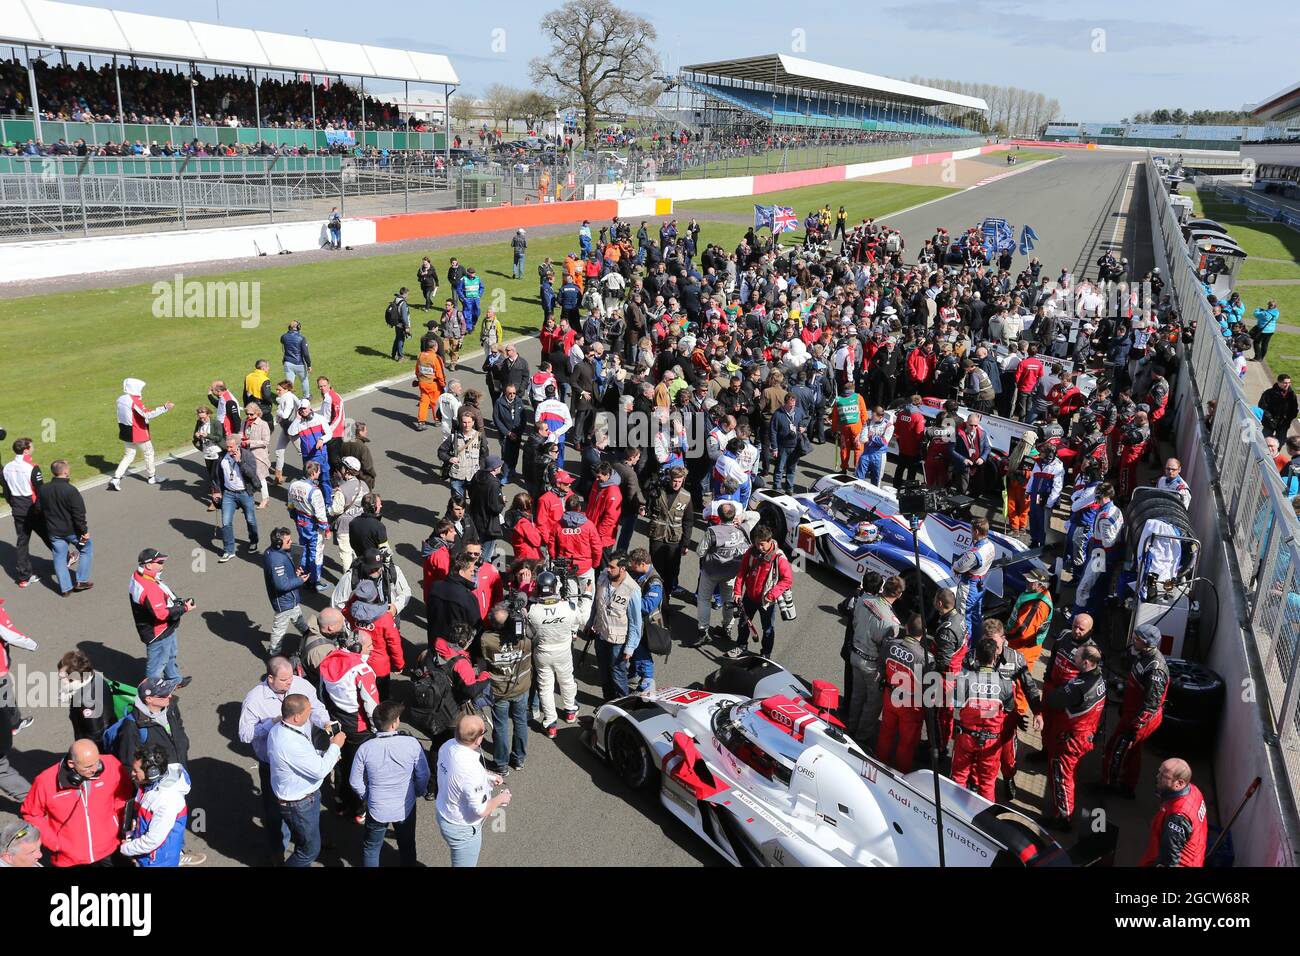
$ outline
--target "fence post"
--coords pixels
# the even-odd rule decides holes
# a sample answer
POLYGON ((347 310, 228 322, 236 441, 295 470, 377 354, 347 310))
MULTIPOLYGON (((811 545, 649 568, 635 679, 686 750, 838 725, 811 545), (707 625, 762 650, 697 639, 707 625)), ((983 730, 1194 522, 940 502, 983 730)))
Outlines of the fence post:
POLYGON ((87 208, 86 198, 85 194, 86 190, 86 184, 83 178, 89 163, 89 158, 87 155, 82 161, 77 170, 76 179, 80 199, 80 203, 83 232, 83 236, 89 236, 87 208))
POLYGON ((187 156, 182 162, 177 175, 178 200, 180 217, 182 229, 188 230, 187 217, 187 213, 184 192, 184 175, 191 157, 187 156))

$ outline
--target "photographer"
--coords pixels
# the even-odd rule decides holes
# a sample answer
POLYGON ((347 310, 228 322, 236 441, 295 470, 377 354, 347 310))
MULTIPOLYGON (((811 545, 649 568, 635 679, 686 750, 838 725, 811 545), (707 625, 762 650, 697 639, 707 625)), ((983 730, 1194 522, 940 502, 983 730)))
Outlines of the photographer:
POLYGON ((537 689, 540 699, 543 726, 550 739, 557 737, 557 716, 553 692, 554 685, 558 682, 563 718, 567 724, 577 720, 576 683, 574 679, 572 645, 579 631, 590 618, 592 598, 582 592, 576 580, 570 575, 558 575, 551 571, 544 571, 537 578, 534 602, 528 607, 524 618, 525 634, 533 642, 537 689))
POLYGON ((178 680, 182 678, 177 661, 177 630, 181 617, 196 607, 193 599, 178 599, 168 586, 159 580, 168 556, 153 548, 147 548, 139 553, 136 571, 132 575, 129 592, 133 617, 138 632, 146 647, 146 672, 148 677, 162 677, 178 680))
POLYGON ((488 613, 480 641, 481 652, 492 679, 493 753, 488 770, 504 777, 514 770, 522 770, 525 762, 528 731, 528 699, 532 684, 532 639, 527 635, 522 616, 523 610, 506 601, 493 606, 488 613))
POLYGON ((431 646, 448 637, 456 624, 463 624, 476 631, 483 617, 475 592, 478 555, 462 552, 454 557, 451 564, 452 570, 448 577, 433 584, 430 589, 427 610, 427 634, 431 646))

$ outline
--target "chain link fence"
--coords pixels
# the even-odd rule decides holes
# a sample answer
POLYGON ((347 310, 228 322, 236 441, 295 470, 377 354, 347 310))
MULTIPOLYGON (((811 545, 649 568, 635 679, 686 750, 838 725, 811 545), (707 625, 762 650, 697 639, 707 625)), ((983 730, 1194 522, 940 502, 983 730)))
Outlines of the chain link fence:
POLYGON ((1172 288, 1185 323, 1194 320, 1197 329, 1190 356, 1200 412, 1210 422, 1208 450, 1215 467, 1226 513, 1222 520, 1240 569, 1249 620, 1247 639, 1253 643, 1263 669, 1262 686, 1293 794, 1300 786, 1300 714, 1297 701, 1300 628, 1300 580, 1296 580, 1300 557, 1300 525, 1265 443, 1254 400, 1247 397, 1233 367, 1232 359, 1207 300, 1205 289, 1186 251, 1179 223, 1153 164, 1148 159, 1147 180, 1157 185, 1151 190, 1168 256, 1172 288))

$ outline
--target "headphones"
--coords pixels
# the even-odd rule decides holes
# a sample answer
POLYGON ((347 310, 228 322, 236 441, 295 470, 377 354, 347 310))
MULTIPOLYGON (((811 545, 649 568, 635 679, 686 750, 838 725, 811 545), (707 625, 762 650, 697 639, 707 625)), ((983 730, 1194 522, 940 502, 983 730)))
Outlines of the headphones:
POLYGON ((138 756, 147 784, 155 784, 165 775, 168 764, 165 752, 160 747, 145 747, 139 751, 138 756))
POLYGON ((79 787, 90 780, 96 779, 103 774, 105 767, 102 759, 98 762, 96 770, 91 776, 87 777, 78 772, 75 766, 74 759, 71 748, 70 748, 66 755, 66 759, 71 765, 69 769, 69 776, 75 787, 79 787))

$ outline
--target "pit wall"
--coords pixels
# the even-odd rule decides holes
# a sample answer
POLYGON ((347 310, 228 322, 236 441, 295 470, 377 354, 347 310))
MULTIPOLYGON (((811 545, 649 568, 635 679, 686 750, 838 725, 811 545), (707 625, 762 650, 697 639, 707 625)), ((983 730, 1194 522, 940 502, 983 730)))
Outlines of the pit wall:
MULTIPOLYGON (((23 242, 0 245, 0 284, 78 275, 225 261, 237 267, 239 261, 284 252, 303 252, 323 249, 329 239, 323 220, 262 225, 23 242)), ((642 196, 624 199, 498 207, 343 219, 342 240, 346 246, 356 247, 415 239, 468 235, 531 227, 623 218, 672 215, 674 201, 668 197, 642 196)))

